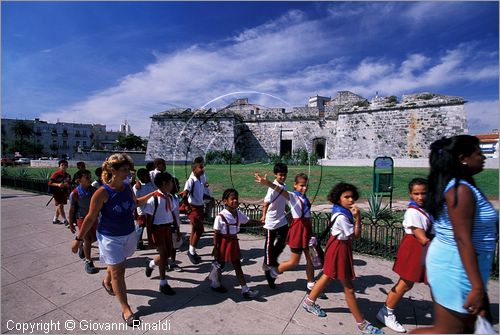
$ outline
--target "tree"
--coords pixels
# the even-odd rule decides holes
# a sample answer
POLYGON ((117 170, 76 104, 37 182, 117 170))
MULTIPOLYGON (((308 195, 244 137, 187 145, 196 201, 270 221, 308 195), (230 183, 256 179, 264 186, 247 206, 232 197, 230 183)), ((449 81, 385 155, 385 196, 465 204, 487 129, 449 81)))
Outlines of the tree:
POLYGON ((117 141, 117 145, 121 148, 129 150, 146 150, 147 144, 147 140, 143 139, 140 137, 133 134, 129 134, 131 135, 124 136, 120 136, 117 141))
POLYGON ((16 142, 16 146, 15 150, 20 152, 22 153, 26 151, 27 149, 28 143, 26 143, 26 139, 27 139, 31 138, 34 133, 33 129, 31 125, 24 121, 19 120, 13 123, 12 128, 11 128, 15 135, 16 139, 15 144, 16 142))

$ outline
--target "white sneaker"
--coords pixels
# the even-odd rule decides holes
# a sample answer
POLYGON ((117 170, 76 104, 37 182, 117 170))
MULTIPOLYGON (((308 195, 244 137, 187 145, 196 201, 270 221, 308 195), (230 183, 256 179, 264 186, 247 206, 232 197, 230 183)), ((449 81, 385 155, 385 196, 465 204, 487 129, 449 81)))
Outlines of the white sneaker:
POLYGON ((394 331, 402 333, 406 333, 406 330, 397 320, 394 314, 388 314, 386 308, 382 307, 377 314, 377 319, 386 326, 394 331))

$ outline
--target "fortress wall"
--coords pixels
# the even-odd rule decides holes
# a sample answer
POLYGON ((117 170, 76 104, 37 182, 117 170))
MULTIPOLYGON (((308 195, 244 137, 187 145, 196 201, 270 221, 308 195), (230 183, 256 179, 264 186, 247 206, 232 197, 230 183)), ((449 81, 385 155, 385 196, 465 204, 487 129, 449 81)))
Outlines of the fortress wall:
POLYGON ((467 133, 467 127, 465 113, 463 105, 448 105, 446 106, 433 106, 404 109, 370 110, 358 112, 340 113, 337 126, 337 135, 334 141, 334 157, 341 158, 373 158, 384 155, 400 158, 413 158, 426 157, 428 153, 428 148, 433 141, 443 136, 450 136, 467 133))
POLYGON ((155 158, 163 158, 168 161, 182 161, 186 160, 190 161, 197 156, 204 156, 208 150, 222 150, 226 149, 231 150, 235 139, 234 132, 234 118, 218 118, 210 119, 196 118, 189 120, 185 118, 152 118, 150 133, 146 155, 146 160, 152 160, 155 158))

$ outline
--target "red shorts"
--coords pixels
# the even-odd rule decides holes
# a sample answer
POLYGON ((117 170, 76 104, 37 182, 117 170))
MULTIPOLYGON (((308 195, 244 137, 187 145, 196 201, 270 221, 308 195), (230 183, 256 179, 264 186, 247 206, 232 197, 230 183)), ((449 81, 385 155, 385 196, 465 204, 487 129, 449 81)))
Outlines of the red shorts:
POLYGON ((146 225, 146 215, 138 215, 136 218, 136 224, 140 227, 145 227, 146 225))
POLYGON ((241 256, 239 244, 238 240, 237 235, 222 235, 221 242, 219 249, 219 255, 217 259, 218 263, 227 262, 231 262, 235 261, 240 260, 241 256))
POLYGON ((188 215, 188 217, 192 225, 196 228, 203 229, 204 213, 204 206, 191 206, 192 210, 188 215))
POLYGON ((405 234, 402 240, 396 256, 396 260, 393 267, 393 271, 397 273, 402 279, 420 283, 424 282, 425 274, 425 268, 423 260, 423 247, 412 234, 405 234))
POLYGON ((65 187, 64 189, 58 188, 54 188, 53 194, 55 205, 63 205, 67 204, 68 196, 69 194, 67 189, 65 187))
MULTIPOLYGON (((97 220, 88 231, 86 235, 90 237, 92 242, 96 241, 96 234, 97 220)), ((76 222, 77 224, 78 229, 81 230, 82 224, 83 224, 84 218, 77 218, 76 222)))
POLYGON ((152 224, 152 238, 154 245, 159 246, 165 246, 167 254, 167 257, 170 257, 173 246, 172 245, 172 239, 171 224, 164 224, 158 225, 152 224))
POLYGON ((355 276, 353 264, 353 258, 351 244, 351 240, 340 240, 333 236, 330 236, 325 248, 325 263, 323 269, 323 273, 332 279, 348 279, 352 280, 355 276))
POLYGON ((304 249, 308 248, 310 239, 312 235, 312 223, 310 218, 294 218, 290 226, 287 237, 287 243, 291 249, 304 249))

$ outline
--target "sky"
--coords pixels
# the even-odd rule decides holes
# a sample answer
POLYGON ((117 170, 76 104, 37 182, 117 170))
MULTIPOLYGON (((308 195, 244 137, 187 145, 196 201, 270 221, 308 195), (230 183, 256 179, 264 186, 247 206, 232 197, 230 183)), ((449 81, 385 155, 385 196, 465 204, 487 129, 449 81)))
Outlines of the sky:
POLYGON ((499 114, 499 7, 499 2, 405 2, 295 2, 104 2, 17 2, 1 1, 1 41, 2 63, 1 101, 2 117, 24 119, 105 124, 108 130, 117 130, 126 119, 135 134, 148 137, 152 115, 174 107, 224 107, 236 99, 246 97, 262 106, 287 108, 306 105, 309 97, 317 95, 334 97, 338 91, 348 90, 371 100, 375 95, 384 96, 429 92, 463 97, 467 102, 465 106, 470 134, 484 133, 498 128, 499 114))

